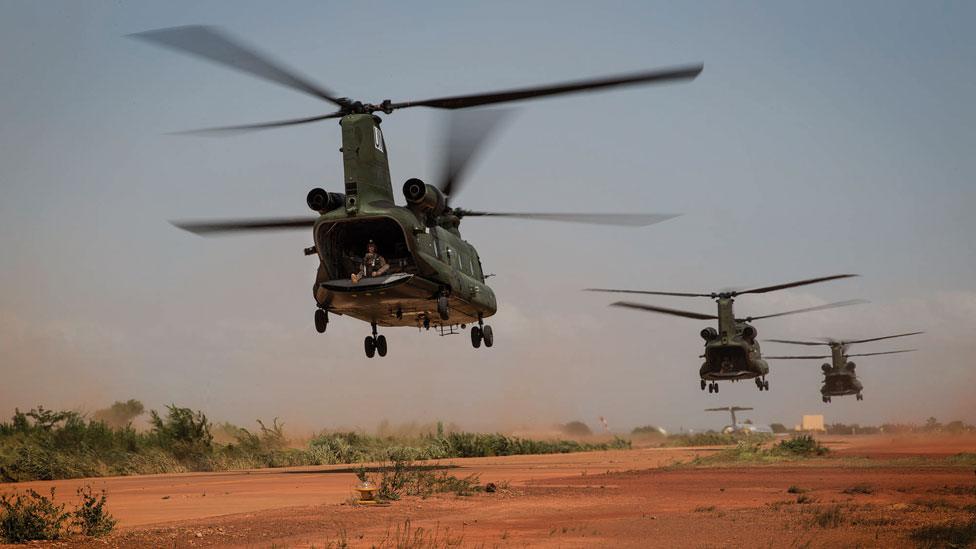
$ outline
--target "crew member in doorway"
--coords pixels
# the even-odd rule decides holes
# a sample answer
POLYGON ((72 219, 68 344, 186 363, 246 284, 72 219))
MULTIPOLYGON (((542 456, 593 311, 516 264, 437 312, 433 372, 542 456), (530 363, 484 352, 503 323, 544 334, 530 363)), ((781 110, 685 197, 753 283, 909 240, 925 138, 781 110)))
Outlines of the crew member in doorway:
POLYGON ((358 283, 358 281, 365 277, 374 277, 381 276, 387 272, 390 267, 386 260, 377 252, 377 246, 373 240, 369 240, 367 247, 367 252, 363 259, 362 264, 358 272, 352 274, 351 279, 353 283, 358 283))

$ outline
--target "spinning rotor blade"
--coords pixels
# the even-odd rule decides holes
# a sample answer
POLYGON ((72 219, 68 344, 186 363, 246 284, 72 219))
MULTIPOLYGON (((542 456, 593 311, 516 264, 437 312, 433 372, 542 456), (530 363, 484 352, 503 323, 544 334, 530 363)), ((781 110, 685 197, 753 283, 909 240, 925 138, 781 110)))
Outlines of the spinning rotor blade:
POLYGON ((617 214, 571 213, 521 213, 476 211, 456 209, 454 213, 460 217, 501 217, 532 220, 553 221, 607 225, 641 227, 656 224, 676 217, 681 214, 617 214))
POLYGON ((445 109, 457 109, 548 96, 573 93, 621 86, 694 79, 703 69, 703 64, 698 64, 638 73, 554 84, 545 86, 521 88, 476 94, 394 103, 390 106, 394 109, 422 106, 445 109))
POLYGON ((198 235, 207 235, 225 233, 296 229, 312 227, 317 219, 306 217, 296 217, 294 218, 259 218, 212 221, 186 221, 170 222, 176 227, 198 235))
POLYGON ((180 135, 227 135, 255 130, 268 129, 304 124, 332 118, 340 118, 344 114, 340 111, 330 114, 303 118, 261 123, 208 128, 179 132, 175 132, 180 135))
POLYGON ((854 305, 868 302, 865 300, 847 300, 849 301, 837 302, 824 305, 806 308, 779 313, 766 315, 745 317, 745 319, 737 319, 737 321, 741 321, 750 322, 754 320, 778 317, 788 315, 799 313, 823 310, 839 307, 854 305))
POLYGON ((211 61, 296 90, 345 108, 350 104, 347 100, 336 98, 332 92, 318 85, 296 72, 233 39, 214 27, 192 25, 154 30, 131 34, 129 36, 210 60, 211 61))
POLYGON ((698 313, 678 310, 630 302, 614 302, 611 306, 630 308, 645 311, 671 315, 699 320, 712 320, 717 319, 717 316, 698 313))
POLYGON ((644 291, 640 290, 612 289, 592 288, 588 288, 583 291, 599 292, 620 293, 656 295, 686 297, 713 297, 709 294, 690 293, 674 292, 644 291))
POLYGON ((825 346, 830 344, 826 342, 797 341, 792 340, 772 339, 767 339, 764 341, 798 345, 817 346, 825 346))
POLYGON ((445 141, 443 146, 446 151, 440 182, 437 186, 442 192, 449 199, 459 191, 468 165, 481 149, 489 136, 512 111, 511 109, 494 109, 455 113, 449 117, 444 132, 445 141))
POLYGON ((841 274, 798 281, 746 290, 735 292, 735 295, 751 294, 760 293, 765 293, 800 286, 839 279, 860 276, 855 274, 841 274))
POLYGON ((844 356, 850 357, 873 356, 878 355, 882 355, 903 353, 912 352, 916 351, 916 349, 910 349, 906 350, 900 350, 884 352, 863 353, 855 354, 848 354, 844 356))
POLYGON ((712 408, 704 409, 704 411, 746 411, 753 410, 753 408, 749 407, 728 406, 730 407, 724 407, 712 408))
POLYGON ((791 359, 827 359, 832 357, 829 355, 825 355, 811 356, 807 355, 791 356, 769 356, 763 355, 764 356, 761 358, 768 359, 786 360, 791 359))
POLYGON ((850 340, 840 341, 841 344, 846 345, 876 341, 907 336, 916 335, 924 333, 920 331, 918 332, 913 332, 887 336, 874 338, 865 339, 857 340, 850 340))

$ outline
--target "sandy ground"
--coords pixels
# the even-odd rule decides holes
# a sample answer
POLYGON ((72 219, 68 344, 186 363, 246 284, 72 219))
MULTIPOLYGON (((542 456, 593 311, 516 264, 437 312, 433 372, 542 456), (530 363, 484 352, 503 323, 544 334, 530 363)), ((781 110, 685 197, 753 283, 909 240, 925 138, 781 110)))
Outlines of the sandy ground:
POLYGON ((129 477, 0 485, 0 493, 29 487, 46 492, 52 485, 64 496, 85 484, 109 491, 109 511, 120 520, 120 528, 105 540, 75 539, 60 545, 128 547, 324 547, 341 545, 397 547, 407 534, 468 547, 578 547, 611 546, 728 547, 911 546, 908 533, 919 525, 966 519, 976 511, 976 476, 972 467, 946 466, 937 458, 976 450, 975 438, 865 437, 823 437, 836 450, 830 459, 750 467, 667 467, 716 449, 644 449, 559 455, 444 460, 456 476, 479 474, 482 482, 508 483, 510 489, 464 497, 440 495, 425 499, 410 497, 380 508, 348 505, 356 478, 350 468, 341 466, 129 477), (838 526, 821 527, 815 522, 818 515, 836 506, 842 517, 838 526), (855 486, 867 486, 870 493, 849 492, 855 486), (802 494, 787 493, 789 486, 802 488, 802 494))

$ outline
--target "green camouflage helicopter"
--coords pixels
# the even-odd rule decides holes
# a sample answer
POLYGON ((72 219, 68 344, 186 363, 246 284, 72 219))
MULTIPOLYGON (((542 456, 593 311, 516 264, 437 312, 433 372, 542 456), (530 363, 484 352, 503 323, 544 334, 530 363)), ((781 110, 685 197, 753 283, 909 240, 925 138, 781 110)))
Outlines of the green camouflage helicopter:
POLYGON ((850 345, 921 334, 925 332, 913 332, 908 333, 858 340, 837 340, 826 338, 820 342, 771 339, 765 341, 798 345, 817 346, 823 345, 830 346, 831 355, 767 356, 768 359, 787 360, 813 360, 829 358, 833 364, 823 363, 822 368, 824 378, 821 390, 823 403, 830 403, 833 396, 855 395, 858 401, 863 400, 863 385, 857 378, 855 371, 856 367, 854 362, 848 361, 848 357, 858 357, 904 353, 915 351, 913 349, 868 353, 850 354, 846 353, 850 345))
POLYGON ((215 128, 188 133, 223 134, 296 125, 337 118, 341 129, 345 192, 330 192, 317 188, 308 192, 307 205, 319 216, 179 222, 174 225, 197 234, 311 228, 314 244, 304 252, 318 257, 319 263, 313 294, 316 303, 315 326, 319 334, 326 331, 330 313, 350 316, 371 323, 372 334, 364 339, 366 356, 387 355, 386 337, 377 333, 377 326, 436 327, 442 335, 457 333, 454 326, 472 324, 470 334, 473 347, 493 346, 493 329, 482 321, 496 312, 497 302, 475 248, 460 237, 459 224, 464 217, 499 217, 644 227, 676 216, 653 214, 510 213, 467 210, 449 204, 463 182, 464 170, 480 145, 501 117, 497 111, 474 111, 469 118, 455 117, 448 135, 449 145, 442 178, 435 186, 411 177, 402 186, 406 206, 396 205, 388 161, 388 150, 376 112, 390 114, 401 108, 422 107, 451 110, 630 85, 660 83, 694 79, 702 70, 701 64, 575 82, 415 101, 368 103, 340 97, 211 27, 188 26, 142 32, 131 36, 197 56, 285 86, 331 103, 338 109, 323 115, 266 123, 215 128), (375 271, 362 267, 368 242, 373 241, 390 268, 375 271))
POLYGON ((701 389, 705 390, 707 385, 709 393, 719 393, 718 381, 726 380, 734 382, 745 379, 753 379, 760 391, 769 390, 769 383, 765 378, 769 371, 768 364, 763 360, 759 343, 756 338, 759 331, 749 323, 757 320, 862 303, 862 300, 852 300, 772 314, 739 318, 735 317, 733 310, 734 299, 739 295, 764 293, 833 280, 858 276, 853 274, 841 274, 740 291, 731 290, 708 293, 667 292, 592 288, 585 291, 640 294, 686 297, 707 297, 717 301, 717 316, 630 302, 616 302, 611 305, 699 320, 718 320, 718 329, 708 327, 701 330, 700 335, 705 341, 705 352, 701 356, 705 360, 700 369, 701 389))

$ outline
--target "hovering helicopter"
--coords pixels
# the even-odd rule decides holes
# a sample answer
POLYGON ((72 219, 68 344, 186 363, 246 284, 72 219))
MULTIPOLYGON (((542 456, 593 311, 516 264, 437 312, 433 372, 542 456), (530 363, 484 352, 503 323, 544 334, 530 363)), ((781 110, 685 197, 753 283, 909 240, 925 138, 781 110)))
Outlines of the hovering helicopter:
POLYGON ((765 341, 798 345, 817 346, 823 345, 830 346, 831 355, 767 356, 768 359, 789 360, 800 360, 807 359, 812 360, 830 358, 833 364, 824 363, 821 367, 824 375, 824 380, 821 389, 823 403, 830 403, 833 396, 855 395, 858 401, 863 400, 863 385, 857 378, 855 371, 856 363, 846 360, 850 357, 873 356, 911 352, 915 349, 868 353, 848 354, 847 350, 850 345, 921 334, 924 332, 913 332, 908 333, 858 340, 836 340, 825 337, 823 342, 770 339, 765 341))
POLYGON ((772 430, 769 426, 752 424, 747 421, 746 423, 737 423, 735 412, 740 411, 749 411, 754 409, 750 407, 728 406, 729 407, 708 408, 703 411, 722 411, 730 413, 731 417, 731 424, 723 428, 722 433, 729 434, 740 432, 747 433, 765 433, 772 434, 772 430))
POLYGON ((762 358, 760 346, 756 338, 758 331, 751 325, 751 321, 863 303, 863 300, 850 300, 772 314, 740 318, 734 317, 733 306, 734 299, 739 295, 764 293, 833 280, 858 276, 853 274, 841 274, 739 291, 731 290, 708 293, 667 292, 592 288, 585 291, 641 294, 686 297, 706 297, 716 300, 718 309, 717 316, 630 302, 615 302, 610 305, 700 320, 718 320, 718 329, 708 327, 701 330, 700 335, 705 341, 705 352, 702 356, 705 360, 700 369, 701 389, 705 390, 707 385, 709 393, 719 393, 719 380, 736 381, 753 378, 760 391, 769 390, 769 383, 765 378, 769 371, 768 364, 762 358))
MULTIPOLYGON (((330 192, 316 187, 307 194, 307 206, 319 214, 313 217, 183 221, 174 223, 178 227, 202 235, 245 231, 311 229, 314 245, 304 253, 318 256, 319 266, 312 292, 316 303, 314 319, 317 332, 326 332, 330 314, 346 315, 371 323, 372 334, 365 338, 364 353, 369 357, 387 355, 386 337, 377 333, 377 326, 439 327, 441 336, 455 333, 454 326, 478 323, 469 330, 473 348, 493 346, 493 331, 483 320, 497 312, 496 295, 485 282, 490 275, 484 272, 476 249, 460 237, 459 224, 464 217, 498 217, 644 227, 676 216, 667 214, 507 213, 463 209, 449 204, 462 186, 464 171, 480 144, 495 125, 499 116, 487 115, 477 124, 468 124, 466 135, 460 130, 449 135, 449 148, 441 180, 435 186, 415 178, 407 179, 402 188, 406 206, 396 205, 388 164, 388 148, 376 112, 388 114, 410 106, 452 110, 622 86, 692 80, 703 70, 701 64, 528 88, 392 103, 389 99, 376 104, 341 97, 211 27, 192 26, 147 31, 130 36, 181 51, 288 87, 336 105, 333 113, 276 122, 220 127, 187 133, 222 134, 299 125, 328 119, 339 119, 344 167, 344 193, 330 192), (368 241, 376 242, 377 252, 391 267, 381 274, 361 267, 368 241)), ((466 123, 451 125, 465 130, 466 123)))

